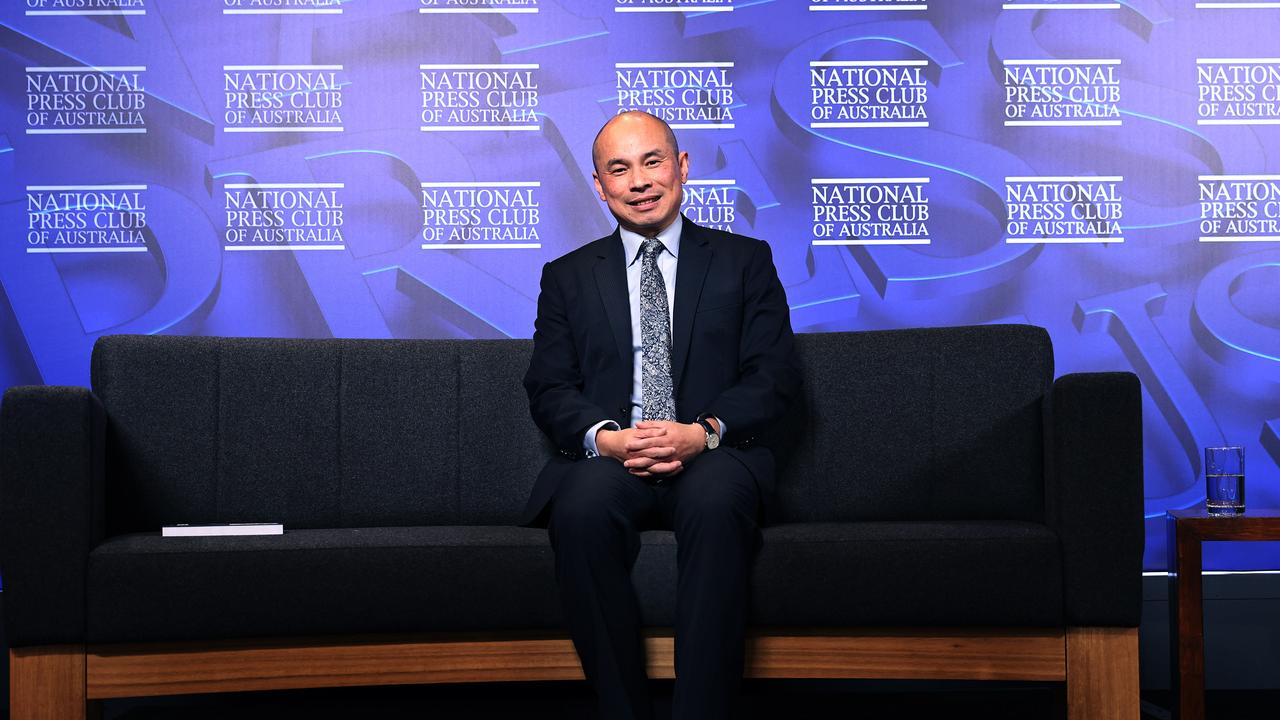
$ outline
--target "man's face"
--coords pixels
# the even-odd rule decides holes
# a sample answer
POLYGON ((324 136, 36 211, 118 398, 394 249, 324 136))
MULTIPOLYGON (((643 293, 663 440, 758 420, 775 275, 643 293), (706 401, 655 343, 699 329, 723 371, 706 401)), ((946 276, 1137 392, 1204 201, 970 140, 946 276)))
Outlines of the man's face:
POLYGON ((667 227, 680 212, 682 188, 688 176, 688 156, 683 151, 677 154, 665 130, 657 120, 641 115, 619 117, 606 127, 599 137, 595 150, 596 167, 593 175, 596 190, 622 227, 642 235, 653 235, 667 227))

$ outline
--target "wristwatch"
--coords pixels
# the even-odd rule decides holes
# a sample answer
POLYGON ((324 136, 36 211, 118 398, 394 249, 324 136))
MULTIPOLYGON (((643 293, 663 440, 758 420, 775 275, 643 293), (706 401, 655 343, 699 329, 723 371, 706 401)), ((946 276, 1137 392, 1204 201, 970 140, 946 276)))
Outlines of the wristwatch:
POLYGON ((720 441, 720 436, 711 423, 705 418, 701 417, 696 420, 704 429, 706 434, 705 443, 705 449, 709 450, 713 450, 719 447, 720 441))

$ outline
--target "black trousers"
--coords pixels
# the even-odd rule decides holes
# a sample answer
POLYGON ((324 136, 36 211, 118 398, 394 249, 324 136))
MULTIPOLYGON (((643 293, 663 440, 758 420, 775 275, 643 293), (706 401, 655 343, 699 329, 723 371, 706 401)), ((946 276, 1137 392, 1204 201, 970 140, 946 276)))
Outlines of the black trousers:
POLYGON ((723 451, 703 452, 667 485, 651 486, 629 474, 616 459, 596 458, 577 462, 559 484, 552 499, 548 529, 556 557, 556 570, 565 616, 584 671, 595 687, 603 720, 649 720, 654 715, 647 684, 638 606, 630 575, 640 549, 640 530, 655 528, 671 528, 677 539, 678 582, 676 603, 674 719, 679 720, 730 718, 741 685, 748 572, 761 540, 757 519, 760 497, 753 477, 741 463, 723 451))

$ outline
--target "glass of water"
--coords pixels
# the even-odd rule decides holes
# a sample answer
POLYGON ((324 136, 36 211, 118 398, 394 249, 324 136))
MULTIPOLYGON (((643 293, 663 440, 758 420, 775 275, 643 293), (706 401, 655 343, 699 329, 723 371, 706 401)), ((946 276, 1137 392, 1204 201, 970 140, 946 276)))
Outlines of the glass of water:
POLYGON ((1206 501, 1207 510, 1210 515, 1234 516, 1243 514, 1245 510, 1244 447, 1207 447, 1205 451, 1206 501))

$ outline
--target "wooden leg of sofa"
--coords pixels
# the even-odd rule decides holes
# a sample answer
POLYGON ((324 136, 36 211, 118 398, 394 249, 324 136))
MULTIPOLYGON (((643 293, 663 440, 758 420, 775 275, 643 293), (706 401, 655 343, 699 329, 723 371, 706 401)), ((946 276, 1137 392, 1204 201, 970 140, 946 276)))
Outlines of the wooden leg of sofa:
POLYGON ((14 649, 10 651, 10 720, 49 720, 95 718, 100 704, 87 702, 86 693, 86 654, 84 645, 56 645, 14 649))
POLYGON ((1070 627, 1066 634, 1066 675, 1068 716, 1070 720, 1140 720, 1140 699, 1138 653, 1138 630, 1134 628, 1070 627))

